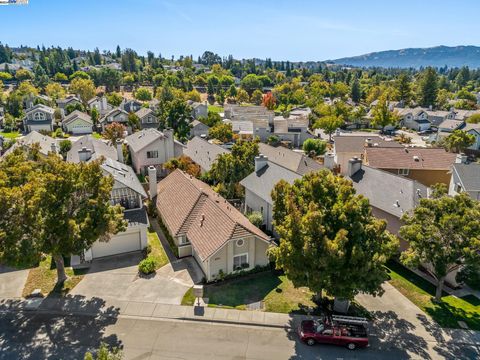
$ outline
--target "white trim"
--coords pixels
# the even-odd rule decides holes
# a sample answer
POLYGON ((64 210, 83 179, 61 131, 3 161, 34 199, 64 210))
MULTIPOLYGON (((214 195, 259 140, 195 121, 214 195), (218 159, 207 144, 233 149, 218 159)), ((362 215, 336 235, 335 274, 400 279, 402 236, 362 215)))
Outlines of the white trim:
POLYGON ((237 257, 247 256, 246 257, 246 263, 247 265, 248 263, 250 268, 249 260, 249 253, 247 252, 248 253, 244 253, 233 255, 232 259, 233 271, 240 271, 236 269, 235 268, 235 263, 234 259, 237 257))

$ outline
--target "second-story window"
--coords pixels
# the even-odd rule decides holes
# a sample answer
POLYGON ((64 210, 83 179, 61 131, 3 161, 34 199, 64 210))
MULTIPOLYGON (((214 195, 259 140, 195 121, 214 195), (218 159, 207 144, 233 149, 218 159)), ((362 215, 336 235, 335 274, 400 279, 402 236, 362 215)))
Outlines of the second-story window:
POLYGON ((150 159, 154 158, 158 158, 158 151, 147 151, 147 158, 150 159))
POLYGON ((46 120, 46 117, 44 113, 42 112, 36 112, 34 115, 34 120, 46 120))

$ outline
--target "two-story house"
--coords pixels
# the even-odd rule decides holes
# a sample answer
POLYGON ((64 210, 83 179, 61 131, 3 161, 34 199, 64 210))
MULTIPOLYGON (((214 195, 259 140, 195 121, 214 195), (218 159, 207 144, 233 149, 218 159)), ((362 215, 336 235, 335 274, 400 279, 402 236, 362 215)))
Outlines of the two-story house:
POLYGON ((141 109, 143 105, 140 101, 134 99, 126 100, 125 101, 125 98, 120 106, 125 112, 130 113, 134 113, 141 109))
POLYGON ((114 108, 114 107, 107 102, 107 98, 104 96, 100 97, 96 96, 95 97, 89 100, 88 102, 88 106, 90 110, 94 109, 95 108, 98 112, 100 116, 101 117, 102 117, 114 108))
POLYGON ((77 266, 81 264, 98 258, 136 251, 144 249, 147 245, 147 229, 149 224, 146 210, 143 205, 143 201, 148 197, 144 189, 132 168, 120 162, 107 158, 101 166, 104 176, 112 176, 114 183, 110 201, 112 205, 121 205, 124 210, 124 218, 128 224, 127 229, 112 236, 109 241, 103 241, 97 240, 90 249, 86 250, 81 254, 74 255, 71 260, 72 266, 77 266))
POLYGON ((309 132, 309 117, 311 110, 307 108, 297 108, 299 109, 294 109, 289 113, 288 117, 280 116, 276 116, 274 119, 274 135, 278 137, 282 141, 286 141, 296 148, 301 147, 306 139, 315 137, 309 132))
POLYGON ((53 131, 54 123, 54 114, 55 110, 53 108, 46 106, 42 104, 38 104, 26 111, 23 121, 24 130, 28 133, 32 131, 42 131, 40 130, 49 131, 53 131))
POLYGON ((417 107, 412 109, 406 108, 395 108, 394 111, 397 112, 401 119, 399 124, 404 127, 418 131, 424 131, 430 129, 431 125, 430 121, 429 121, 427 112, 421 108, 417 107))
POLYGON ((152 109, 143 107, 142 108, 138 110, 135 114, 138 118, 140 123, 140 127, 141 129, 152 128, 157 129, 159 126, 159 121, 152 109))
POLYGON ((208 282, 222 277, 222 274, 228 274, 252 269, 256 266, 264 266, 268 264, 267 250, 272 244, 270 238, 253 224, 233 206, 203 182, 177 169, 158 183, 156 201, 157 210, 160 218, 178 249, 179 257, 193 256, 199 264, 208 282))
POLYGON ((110 111, 101 118, 100 117, 99 123, 102 129, 102 131, 105 130, 105 127, 110 124, 115 122, 124 125, 129 133, 131 132, 131 128, 129 125, 128 120, 128 116, 129 114, 124 110, 120 108, 115 108, 110 111))
POLYGON ((457 162, 452 166, 452 176, 451 181, 449 185, 449 195, 453 196, 460 193, 465 192, 472 198, 476 200, 480 200, 480 164, 476 163, 465 163, 465 158, 461 155, 457 158, 457 162))
POLYGON ((133 167, 137 173, 146 174, 149 166, 155 166, 159 171, 163 171, 162 165, 171 159, 182 155, 183 153, 184 145, 173 138, 175 137, 172 129, 166 129, 162 132, 156 129, 149 128, 140 131, 126 137, 125 141, 128 146, 130 153, 133 167))
POLYGON ((203 103, 190 100, 188 100, 187 103, 192 109, 192 116, 194 119, 205 118, 208 116, 208 106, 206 102, 203 103))

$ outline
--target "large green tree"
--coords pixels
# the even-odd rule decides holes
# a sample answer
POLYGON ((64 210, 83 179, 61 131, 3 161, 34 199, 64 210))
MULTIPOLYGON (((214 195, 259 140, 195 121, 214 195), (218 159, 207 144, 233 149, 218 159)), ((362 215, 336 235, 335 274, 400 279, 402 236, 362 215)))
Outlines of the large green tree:
POLYGON ((458 153, 462 152, 469 147, 475 143, 475 136, 464 131, 460 130, 454 130, 451 134, 446 137, 443 141, 444 146, 448 151, 458 153))
POLYGON ((440 300, 445 280, 448 275, 466 265, 478 264, 480 260, 480 202, 473 199, 466 193, 461 193, 452 197, 446 194, 446 186, 436 186, 431 198, 424 198, 420 200, 420 204, 410 213, 405 214, 402 219, 406 224, 400 228, 400 235, 409 243, 410 248, 402 254, 401 260, 405 264, 410 266, 427 265, 431 273, 437 281, 436 300, 440 300))
POLYGON ((0 257, 8 263, 27 264, 39 259, 42 253, 51 254, 57 269, 57 281, 62 284, 67 278, 62 257, 74 254, 79 254, 98 240, 108 241, 111 235, 124 230, 126 226, 120 206, 111 206, 110 195, 113 185, 113 179, 103 175, 100 161, 76 164, 65 162, 55 154, 51 154, 47 157, 38 155, 38 149, 34 148, 29 153, 19 148, 4 158, 0 165, 0 257))
POLYGON ((404 105, 408 105, 410 103, 412 94, 411 87, 411 81, 407 73, 406 72, 402 72, 397 78, 395 82, 395 86, 397 93, 398 99, 403 102, 404 105))
POLYGON ((324 290, 329 294, 338 298, 351 299, 360 292, 376 295, 382 293, 381 285, 388 277, 384 264, 398 250, 398 240, 386 230, 386 222, 375 218, 372 214, 368 199, 356 194, 351 182, 345 178, 336 176, 326 169, 306 175, 292 184, 282 180, 277 184, 272 192, 274 225, 276 231, 280 236, 280 245, 272 250, 277 268, 282 269, 296 287, 305 286, 318 294, 324 290))
POLYGON ((378 100, 377 105, 372 109, 373 117, 371 120, 371 124, 375 127, 380 127, 382 132, 385 126, 391 125, 395 125, 399 122, 399 117, 397 113, 389 110, 388 100, 386 96, 382 95, 378 100))
POLYGON ((422 106, 427 107, 431 106, 435 107, 437 98, 438 88, 438 76, 436 70, 431 67, 427 67, 420 75, 418 85, 418 93, 417 95, 419 104, 422 106))
POLYGON ((210 180, 215 184, 215 189, 223 196, 228 199, 237 198, 241 198, 244 194, 239 182, 244 178, 254 171, 254 158, 259 155, 258 141, 243 141, 239 140, 232 148, 231 153, 225 153, 218 156, 209 173, 210 180))

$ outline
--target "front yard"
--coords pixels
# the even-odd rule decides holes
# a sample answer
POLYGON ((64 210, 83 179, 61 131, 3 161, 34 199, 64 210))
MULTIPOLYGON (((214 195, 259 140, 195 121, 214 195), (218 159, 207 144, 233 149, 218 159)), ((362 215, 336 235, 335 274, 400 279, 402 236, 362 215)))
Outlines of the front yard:
POLYGON ((22 296, 26 297, 31 294, 33 290, 40 289, 44 296, 64 296, 76 286, 82 279, 87 270, 74 270, 70 267, 66 267, 66 272, 69 278, 59 287, 56 282, 57 278, 56 268, 52 264, 52 260, 51 256, 46 256, 44 260, 41 261, 37 267, 30 269, 27 280, 24 287, 22 296))
POLYGON ((426 313, 430 315, 440 326, 450 328, 460 328, 458 321, 464 321, 471 330, 480 330, 480 300, 474 296, 468 296, 461 298, 445 294, 439 304, 432 301, 435 293, 435 288, 431 283, 399 264, 391 262, 388 266, 390 278, 389 282, 411 301, 426 313))
MULTIPOLYGON (((204 289, 204 297, 208 299, 208 307, 216 307, 233 308, 244 310, 248 308, 247 304, 253 304, 263 302, 264 310, 271 312, 288 313, 300 310, 300 306, 315 306, 312 300, 313 293, 305 288, 294 288, 292 283, 283 275, 277 275, 269 271, 214 284, 206 285, 204 289)), ((191 290, 185 294, 182 305, 192 305, 195 299, 191 290)))
POLYGON ((20 136, 20 133, 18 132, 1 132, 0 130, 0 136, 4 137, 6 139, 14 139, 20 136))

